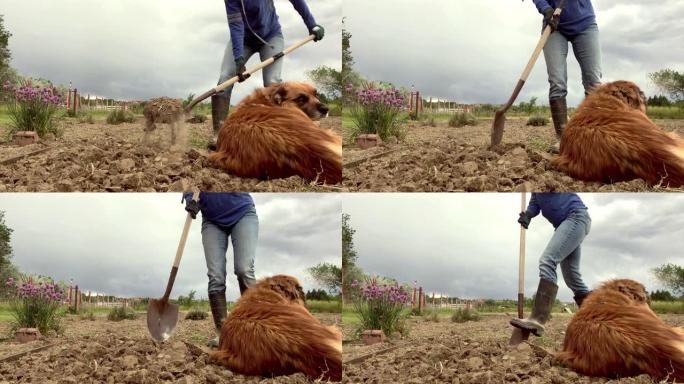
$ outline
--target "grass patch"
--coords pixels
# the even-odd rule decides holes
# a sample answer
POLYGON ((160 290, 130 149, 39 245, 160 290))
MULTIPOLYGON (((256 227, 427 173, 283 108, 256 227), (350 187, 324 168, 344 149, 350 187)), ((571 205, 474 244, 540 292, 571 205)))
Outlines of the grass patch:
POLYGON ((478 312, 474 310, 466 308, 460 308, 453 312, 451 317, 451 321, 458 323, 463 323, 471 321, 477 321, 481 318, 478 312))
POLYGON ((535 115, 528 118, 526 125, 529 126, 544 126, 548 125, 549 121, 547 117, 539 115, 535 115))
POLYGON ((679 107, 675 106, 666 107, 658 106, 653 106, 651 107, 647 107, 647 114, 650 118, 655 119, 684 119, 684 108, 679 107))
POLYGON ((684 314, 684 301, 671 301, 667 302, 663 301, 655 301, 651 303, 653 311, 660 314, 684 314))
POLYGON ((137 314, 133 311, 129 309, 122 306, 123 307, 118 307, 114 308, 108 313, 107 318, 110 322, 111 321, 133 320, 137 318, 137 314))
POLYGON ((308 300, 306 302, 306 306, 309 311, 313 313, 342 313, 342 306, 341 301, 331 300, 333 301, 308 300))
POLYGON ((455 113, 449 118, 448 125, 451 127, 455 127, 472 126, 477 125, 477 119, 474 114, 468 113, 455 113))
POLYGON ((135 122, 136 118, 132 113, 120 109, 116 110, 112 110, 107 116, 106 120, 107 124, 114 125, 118 125, 124 123, 131 123, 135 122))
POLYGON ((194 113, 191 118, 190 118, 186 121, 189 123, 196 124, 200 124, 206 122, 208 119, 207 115, 199 113, 194 113))
POLYGON ((206 312, 202 310, 194 309, 186 314, 185 319, 188 320, 203 320, 207 318, 208 316, 207 312, 206 312))

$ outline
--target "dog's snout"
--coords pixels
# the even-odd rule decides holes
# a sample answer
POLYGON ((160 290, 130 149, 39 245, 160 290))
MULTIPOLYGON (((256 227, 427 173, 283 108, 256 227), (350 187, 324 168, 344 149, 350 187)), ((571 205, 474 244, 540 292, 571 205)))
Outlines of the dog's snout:
POLYGON ((323 115, 327 115, 328 111, 329 113, 329 108, 327 105, 320 103, 319 103, 318 107, 319 113, 320 111, 323 115))

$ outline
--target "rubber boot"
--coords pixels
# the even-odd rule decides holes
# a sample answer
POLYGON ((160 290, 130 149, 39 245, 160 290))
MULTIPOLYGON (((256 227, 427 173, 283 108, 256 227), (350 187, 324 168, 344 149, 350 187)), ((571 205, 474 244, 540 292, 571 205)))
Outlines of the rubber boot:
MULTIPOLYGON (((218 334, 220 335, 222 325, 227 316, 227 306, 225 292, 209 292, 209 301, 214 323, 216 329, 218 334)), ((219 335, 214 339, 210 340, 207 344, 208 346, 213 348, 217 348, 219 344, 219 335)))
POLYGON ((574 296, 574 299, 578 307, 579 308, 580 308, 583 302, 591 293, 591 291, 588 292, 584 294, 574 296))
POLYGON ((556 296, 558 290, 558 286, 552 282, 541 278, 535 298, 534 304, 531 315, 526 319, 511 319, 510 324, 516 327, 530 332, 537 336, 542 336, 545 330, 543 325, 549 320, 551 312, 556 296))
POLYGON ((567 124, 567 106, 565 98, 556 99, 550 100, 550 106, 554 128, 557 138, 557 142, 553 145, 551 147, 549 151, 552 153, 557 154, 560 152, 560 141, 564 130, 567 124))
POLYGON ((220 95, 215 95, 211 97, 212 120, 213 134, 213 138, 211 143, 207 146, 209 150, 215 151, 217 147, 216 143, 217 143, 218 134, 228 114, 229 108, 229 103, 228 99, 224 96, 220 95))

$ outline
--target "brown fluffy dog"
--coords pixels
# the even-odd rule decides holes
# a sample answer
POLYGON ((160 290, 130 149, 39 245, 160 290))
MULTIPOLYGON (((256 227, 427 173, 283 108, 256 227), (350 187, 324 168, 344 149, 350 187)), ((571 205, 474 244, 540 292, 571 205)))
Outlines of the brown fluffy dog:
POLYGON ((211 357, 234 372, 246 375, 270 376, 285 375, 301 372, 313 379, 340 381, 342 373, 342 335, 336 327, 323 325, 319 320, 312 316, 304 306, 304 294, 300 285, 294 277, 279 275, 261 280, 254 286, 248 289, 233 308, 222 326, 218 351, 211 357))
POLYGON ((561 138, 560 155, 552 161, 558 168, 572 176, 581 180, 607 182, 624 181, 641 178, 650 184, 656 184, 662 181, 663 185, 674 187, 684 185, 684 140, 674 134, 665 132, 651 121, 646 114, 646 101, 644 95, 635 84, 627 81, 616 81, 600 87, 583 101, 570 121, 561 138))
POLYGON ((563 351, 556 356, 564 365, 582 374, 614 378, 636 376, 642 374, 647 374, 659 380, 666 379, 680 381, 684 380, 684 333, 681 329, 668 326, 650 309, 648 295, 643 285, 633 280, 623 279, 606 282, 588 296, 569 324, 565 337, 563 351))
POLYGON ((340 183, 342 176, 342 149, 341 138, 330 130, 322 129, 314 122, 327 115, 328 108, 319 101, 315 89, 306 83, 287 82, 270 86, 256 91, 241 102, 229 116, 220 131, 217 141, 217 152, 210 155, 209 159, 217 166, 237 176, 264 179, 284 178, 297 175, 309 181, 316 181, 331 184, 340 183))

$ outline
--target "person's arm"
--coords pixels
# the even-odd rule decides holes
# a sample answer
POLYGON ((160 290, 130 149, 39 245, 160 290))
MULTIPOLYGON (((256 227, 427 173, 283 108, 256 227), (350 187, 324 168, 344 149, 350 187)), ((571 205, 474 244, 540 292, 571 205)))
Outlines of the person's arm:
POLYGON ((537 201, 535 193, 532 193, 527 209, 525 213, 527 217, 531 218, 535 217, 540 213, 541 209, 537 201))
POLYGON ((307 5, 305 0, 290 0, 290 1, 295 9, 301 16, 308 30, 310 30, 317 26, 316 22, 307 5))
POLYGON ((183 199, 185 202, 185 210, 190 214, 193 219, 196 219, 197 215, 200 211, 200 206, 198 201, 194 200, 192 200, 193 196, 193 192, 184 192, 183 195, 183 199))
POLYGON ((533 0, 534 3, 538 10, 540 14, 545 15, 545 12, 549 9, 553 10, 553 7, 549 4, 547 0, 533 0))
POLYGON ((224 0, 227 16, 234 59, 236 60, 244 55, 244 41, 245 31, 242 16, 242 6, 240 0, 224 0))

